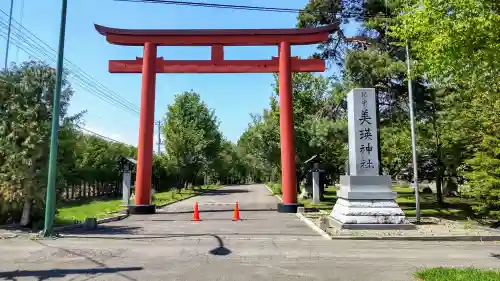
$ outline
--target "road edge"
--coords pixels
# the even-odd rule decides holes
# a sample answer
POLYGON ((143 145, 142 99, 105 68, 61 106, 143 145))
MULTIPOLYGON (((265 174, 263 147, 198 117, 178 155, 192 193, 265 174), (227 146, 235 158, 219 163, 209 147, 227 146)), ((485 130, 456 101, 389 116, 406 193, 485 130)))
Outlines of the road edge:
POLYGON ((268 189, 268 191, 272 194, 270 195, 274 195, 275 199, 276 197, 279 202, 283 202, 282 197, 276 194, 274 194, 274 193, 270 187, 266 184, 263 185, 268 189))
POLYGON ((320 228, 313 222, 309 219, 304 216, 300 213, 296 213, 296 216, 307 225, 314 231, 316 232, 324 238, 328 240, 332 240, 332 238, 330 235, 320 228))
POLYGON ((465 235, 447 236, 442 235, 440 236, 334 236, 329 234, 321 229, 310 219, 299 213, 297 213, 297 217, 305 222, 309 226, 314 230, 326 238, 324 235, 329 236, 328 240, 368 240, 391 241, 431 241, 454 242, 483 242, 500 241, 500 235, 478 236, 469 236, 465 235))

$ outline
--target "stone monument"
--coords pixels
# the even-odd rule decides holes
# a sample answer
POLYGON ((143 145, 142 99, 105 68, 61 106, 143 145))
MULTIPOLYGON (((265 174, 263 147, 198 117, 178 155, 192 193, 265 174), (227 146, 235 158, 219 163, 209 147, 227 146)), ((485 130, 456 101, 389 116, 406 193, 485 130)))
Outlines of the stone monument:
POLYGON ((118 162, 120 169, 122 173, 122 205, 126 206, 130 206, 131 188, 132 190, 131 181, 132 172, 134 171, 137 164, 136 160, 131 158, 121 157, 120 156, 120 160, 118 162))
POLYGON ((130 204, 131 188, 131 171, 127 169, 123 171, 122 184, 122 205, 127 206, 131 205, 130 204))
POLYGON ((397 194, 392 191, 391 180, 389 176, 379 174, 379 159, 377 137, 377 131, 378 125, 376 115, 376 101, 375 88, 357 88, 349 92, 347 97, 348 103, 349 156, 347 174, 340 177, 340 186, 337 192, 338 199, 330 215, 330 223, 335 227, 347 229, 369 229, 414 228, 405 218, 404 213, 395 201, 397 194))

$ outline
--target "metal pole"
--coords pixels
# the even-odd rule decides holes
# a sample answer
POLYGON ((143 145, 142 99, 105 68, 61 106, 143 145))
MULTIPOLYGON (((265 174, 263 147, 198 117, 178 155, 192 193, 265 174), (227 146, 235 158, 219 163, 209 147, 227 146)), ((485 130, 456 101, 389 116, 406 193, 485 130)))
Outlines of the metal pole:
POLYGON ((62 0, 61 22, 60 25, 59 44, 56 74, 56 83, 54 91, 52 118, 52 125, 48 173, 48 180, 46 200, 45 216, 43 236, 48 237, 52 235, 52 230, 55 217, 56 186, 57 164, 58 139, 60 108, 60 99, 62 84, 64 53, 64 48, 66 24, 67 6, 67 0, 62 0))
POLYGON ((411 76, 411 68, 410 57, 409 44, 406 44, 407 64, 408 87, 409 99, 410 122, 411 128, 412 155, 413 161, 413 175, 414 189, 416 201, 416 221, 420 223, 420 202, 418 184, 418 179, 417 156, 417 150, 416 137, 414 116, 413 99, 412 83, 411 76))
POLYGON ((8 28, 6 45, 5 62, 4 68, 6 72, 8 68, 9 47, 10 45, 10 39, 12 22, 12 18, 13 10, 14 0, 11 0, 10 7, 10 11, 8 28))
POLYGON ((161 141, 161 121, 159 121, 157 122, 158 128, 158 142, 157 146, 158 154, 160 154, 161 150, 161 146, 162 142, 161 141))

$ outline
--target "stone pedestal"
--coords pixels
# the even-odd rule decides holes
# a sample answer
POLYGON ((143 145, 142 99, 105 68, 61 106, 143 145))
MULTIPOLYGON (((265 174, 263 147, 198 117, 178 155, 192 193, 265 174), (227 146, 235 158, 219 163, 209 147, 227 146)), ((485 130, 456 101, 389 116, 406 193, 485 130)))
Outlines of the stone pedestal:
POLYGON ((395 201, 396 193, 391 191, 391 181, 389 176, 340 176, 340 188, 337 192, 338 199, 330 215, 330 223, 337 228, 352 229, 404 229, 413 228, 414 226, 408 223, 402 210, 395 201))

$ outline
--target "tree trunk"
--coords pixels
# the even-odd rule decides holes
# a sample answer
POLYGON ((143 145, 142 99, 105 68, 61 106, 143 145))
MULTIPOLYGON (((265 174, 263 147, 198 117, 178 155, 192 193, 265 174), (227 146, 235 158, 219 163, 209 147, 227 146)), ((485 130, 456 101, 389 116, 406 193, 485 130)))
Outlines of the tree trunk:
POLYGON ((31 213, 31 204, 32 204, 31 200, 31 196, 26 196, 24 202, 24 203, 21 220, 20 223, 21 226, 26 226, 30 223, 31 213))
POLYGON ((444 166, 441 144, 440 139, 440 135, 438 131, 437 116, 437 111, 436 92, 434 92, 432 97, 433 107, 434 108, 433 113, 432 120, 432 124, 435 136, 436 151, 437 161, 436 184, 436 191, 437 201, 439 205, 443 204, 442 184, 445 167, 444 166))
POLYGON ((444 171, 444 166, 441 162, 441 160, 439 157, 438 163, 436 179, 436 197, 438 204, 443 204, 443 196, 442 187, 444 171))

